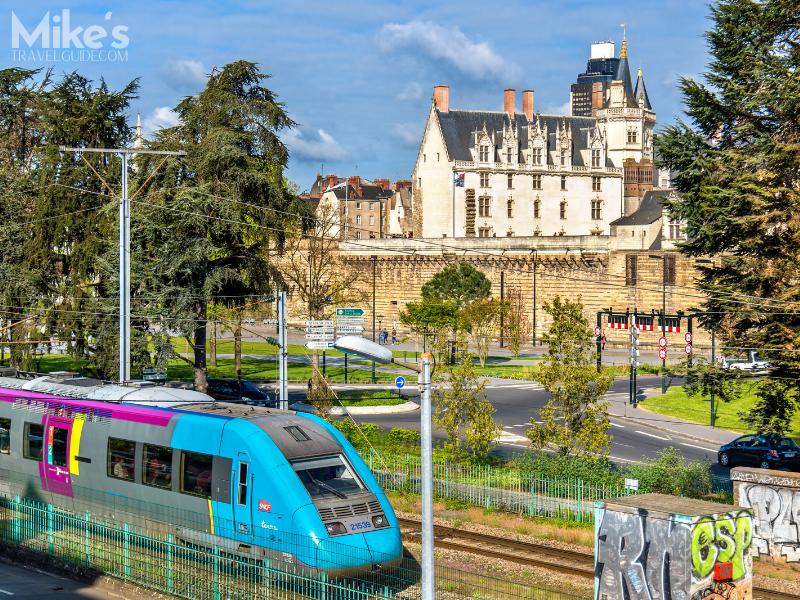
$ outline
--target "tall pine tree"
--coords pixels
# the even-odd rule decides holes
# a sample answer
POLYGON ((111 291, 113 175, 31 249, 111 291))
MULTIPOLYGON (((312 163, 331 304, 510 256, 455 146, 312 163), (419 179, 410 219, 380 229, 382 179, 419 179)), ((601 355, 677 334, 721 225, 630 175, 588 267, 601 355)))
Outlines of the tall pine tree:
MULTIPOLYGON (((680 81, 690 121, 667 128, 656 140, 661 163, 675 172, 674 184, 683 197, 668 204, 673 215, 686 221, 688 240, 681 249, 692 256, 718 256, 717 266, 703 270, 702 285, 707 294, 706 309, 720 317, 719 330, 728 346, 759 349, 774 364, 776 377, 783 378, 790 392, 800 387, 800 177, 800 16, 796 0, 721 0, 711 7, 714 28, 706 34, 712 58, 704 83, 686 78, 680 81)), ((772 416, 778 414, 785 430, 794 408, 795 392, 780 395, 783 401, 777 403, 775 393, 755 407, 752 422, 771 422, 770 430, 777 430, 772 416)))
POLYGON ((196 388, 206 390, 206 329, 210 304, 220 302, 242 309, 256 301, 258 296, 271 292, 280 276, 269 257, 283 248, 287 214, 297 210, 296 198, 287 190, 283 175, 289 154, 278 133, 294 124, 271 90, 264 86, 266 78, 255 63, 239 60, 211 73, 205 88, 199 95, 186 98, 175 107, 181 123, 160 133, 153 147, 186 151, 185 160, 169 159, 162 165, 161 157, 143 156, 138 164, 138 185, 144 186, 144 195, 133 200, 134 283, 137 292, 147 297, 146 312, 162 314, 166 329, 182 334, 192 347, 192 356, 181 357, 194 368, 196 388))

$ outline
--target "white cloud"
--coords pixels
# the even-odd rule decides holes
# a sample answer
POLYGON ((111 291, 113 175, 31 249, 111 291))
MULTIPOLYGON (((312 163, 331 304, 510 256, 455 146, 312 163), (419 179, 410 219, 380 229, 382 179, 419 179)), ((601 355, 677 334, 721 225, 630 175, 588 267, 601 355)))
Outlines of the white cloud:
POLYGON ((569 116, 571 113, 571 106, 570 101, 566 101, 566 102, 560 105, 547 105, 541 110, 542 114, 557 115, 565 115, 569 116))
POLYGON ((404 90, 399 94, 398 93, 397 99, 403 101, 419 101, 422 97, 422 87, 416 82, 412 82, 414 81, 408 83, 404 90))
POLYGON ((315 160, 334 161, 344 159, 347 155, 346 150, 328 133, 322 129, 318 129, 315 136, 308 136, 298 129, 291 129, 282 136, 283 141, 289 148, 292 154, 302 160, 315 160))
POLYGON ((174 89, 185 91, 197 91, 205 85, 207 78, 206 70, 202 63, 198 61, 187 59, 171 60, 163 66, 161 72, 168 85, 174 89))
POLYGON ((387 23, 381 29, 378 35, 378 45, 384 52, 406 49, 420 51, 432 59, 444 62, 454 67, 464 75, 475 80, 494 80, 506 83, 517 82, 521 72, 519 66, 498 55, 487 42, 477 42, 470 39, 458 28, 449 29, 428 21, 412 21, 404 24, 396 23, 387 23))
POLYGON ((151 137, 153 133, 161 129, 176 126, 180 121, 178 114, 168 106, 156 107, 150 115, 144 118, 142 123, 143 135, 146 138, 151 137))
POLYGON ((398 123, 393 126, 392 131, 394 135, 398 138, 403 146, 410 147, 418 147, 421 141, 421 128, 419 123, 398 123))

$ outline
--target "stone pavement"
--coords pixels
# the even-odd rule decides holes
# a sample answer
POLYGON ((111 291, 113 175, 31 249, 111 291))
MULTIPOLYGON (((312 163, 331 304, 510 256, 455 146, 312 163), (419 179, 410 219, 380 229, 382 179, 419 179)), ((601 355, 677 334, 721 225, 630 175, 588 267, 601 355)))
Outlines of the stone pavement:
MULTIPOLYGON (((717 427, 712 428, 708 425, 694 423, 682 420, 672 416, 658 414, 643 409, 641 403, 636 409, 628 403, 628 393, 611 393, 606 395, 606 399, 609 403, 609 416, 620 418, 669 433, 685 437, 717 446, 724 445, 742 434, 717 427)), ((649 397, 660 394, 660 388, 646 388, 644 393, 649 397)))

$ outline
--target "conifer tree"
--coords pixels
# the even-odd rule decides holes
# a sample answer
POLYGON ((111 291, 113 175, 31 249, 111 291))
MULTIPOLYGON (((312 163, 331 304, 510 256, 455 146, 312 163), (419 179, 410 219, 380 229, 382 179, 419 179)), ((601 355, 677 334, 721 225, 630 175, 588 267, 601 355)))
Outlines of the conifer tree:
POLYGON ((703 82, 685 78, 680 81, 690 122, 669 127, 656 139, 661 165, 670 168, 681 199, 667 203, 672 215, 685 221, 688 240, 680 249, 692 256, 716 256, 716 266, 703 270, 702 286, 707 295, 704 308, 721 318, 719 330, 728 346, 759 349, 774 365, 774 375, 784 379, 791 393, 774 395, 772 386, 763 388, 769 396, 755 406, 752 422, 767 423, 776 431, 773 416, 779 416, 785 430, 794 410, 800 378, 800 176, 800 79, 797 75, 800 64, 800 19, 795 0, 720 0, 711 6, 713 29, 706 34, 712 59, 703 82))

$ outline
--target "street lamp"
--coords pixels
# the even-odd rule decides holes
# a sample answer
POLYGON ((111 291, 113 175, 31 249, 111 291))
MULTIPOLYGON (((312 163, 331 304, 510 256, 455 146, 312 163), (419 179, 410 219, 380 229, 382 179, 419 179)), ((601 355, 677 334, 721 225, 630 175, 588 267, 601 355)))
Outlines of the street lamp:
MULTIPOLYGON (((662 336, 666 338, 666 331, 667 331, 665 319, 666 315, 666 265, 667 263, 665 255, 649 255, 650 258, 660 260, 662 261, 662 308, 660 321, 661 321, 662 336)), ((661 381, 661 391, 662 395, 666 393, 666 358, 662 358, 661 381)))
POLYGON ((422 600, 434 600, 434 544, 433 511, 432 440, 431 377, 431 356, 424 352, 421 358, 421 366, 396 359, 390 349, 377 344, 360 336, 351 336, 339 337, 334 343, 334 348, 347 353, 355 354, 367 359, 384 364, 393 363, 420 374, 421 396, 421 435, 422 471, 422 600))

